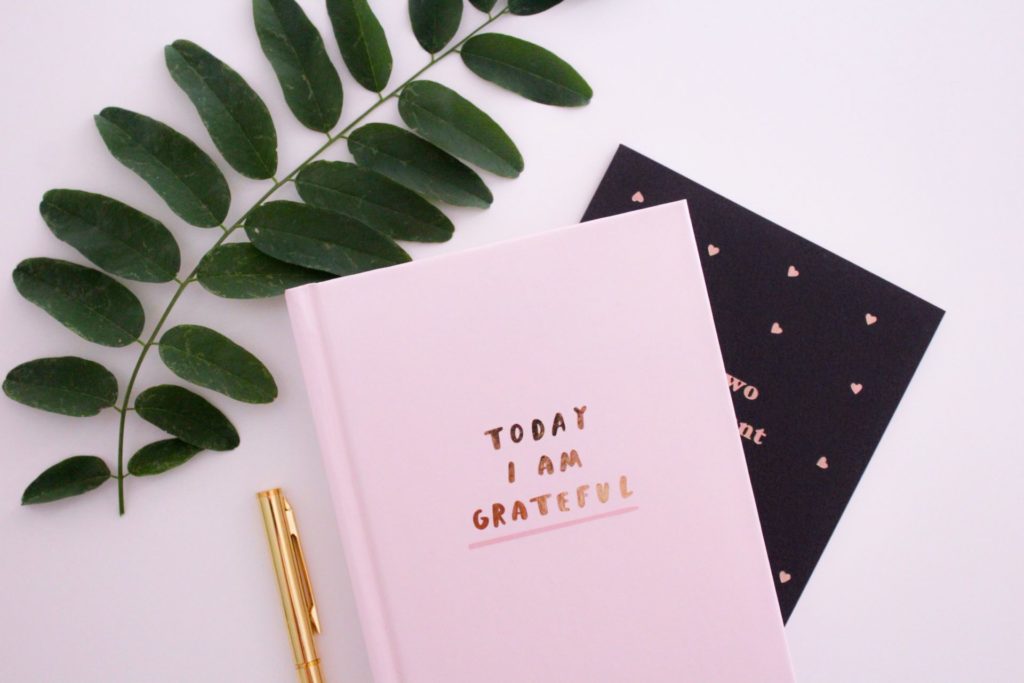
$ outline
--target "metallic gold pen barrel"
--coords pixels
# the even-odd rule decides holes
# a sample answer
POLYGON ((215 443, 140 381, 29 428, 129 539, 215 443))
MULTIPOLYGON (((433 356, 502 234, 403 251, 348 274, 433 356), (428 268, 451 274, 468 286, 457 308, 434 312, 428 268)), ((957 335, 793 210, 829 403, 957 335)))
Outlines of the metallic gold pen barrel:
POLYGON ((299 668, 298 672, 298 676, 300 683, 324 683, 324 681, 319 664, 319 659, 314 662, 308 663, 299 668))
POLYGON ((279 586, 286 624, 300 683, 324 683, 313 638, 320 628, 315 602, 292 508, 279 488, 257 493, 259 504, 264 522, 273 565, 279 586))

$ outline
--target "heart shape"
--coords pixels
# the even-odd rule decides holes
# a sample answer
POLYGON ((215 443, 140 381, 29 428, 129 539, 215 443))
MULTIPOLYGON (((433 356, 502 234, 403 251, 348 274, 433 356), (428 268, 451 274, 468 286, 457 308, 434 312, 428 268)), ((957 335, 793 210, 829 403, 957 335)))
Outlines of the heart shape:
POLYGON ((870 313, 865 313, 865 319, 867 326, 873 325, 877 322, 878 318, 874 315, 870 313))
POLYGON ((798 277, 800 274, 798 269, 794 265, 790 265, 787 272, 787 277, 793 278, 798 277))
POLYGON ((778 322, 773 322, 771 329, 771 333, 777 335, 783 333, 783 329, 778 322))
POLYGON ((789 573, 783 570, 779 572, 779 579, 780 583, 784 584, 790 581, 792 577, 789 573))
POLYGON ((639 190, 632 195, 631 200, 635 203, 643 203, 645 199, 643 194, 639 190))
POLYGON ((823 470, 828 469, 829 465, 827 458, 824 455, 817 460, 816 466, 823 470))
POLYGON ((858 383, 851 383, 850 388, 853 394, 859 394, 863 388, 862 384, 858 383))
POLYGON ((710 257, 716 255, 720 252, 720 248, 712 244, 708 244, 707 251, 710 257))

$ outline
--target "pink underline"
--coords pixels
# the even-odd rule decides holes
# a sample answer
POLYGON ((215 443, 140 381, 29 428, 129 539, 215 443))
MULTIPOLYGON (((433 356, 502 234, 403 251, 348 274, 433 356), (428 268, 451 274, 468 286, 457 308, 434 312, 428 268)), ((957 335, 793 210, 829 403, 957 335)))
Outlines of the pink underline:
POLYGON ((601 519, 636 511, 639 506, 631 506, 610 511, 532 529, 493 538, 473 543, 468 546, 470 550, 505 542, 569 527, 601 519))

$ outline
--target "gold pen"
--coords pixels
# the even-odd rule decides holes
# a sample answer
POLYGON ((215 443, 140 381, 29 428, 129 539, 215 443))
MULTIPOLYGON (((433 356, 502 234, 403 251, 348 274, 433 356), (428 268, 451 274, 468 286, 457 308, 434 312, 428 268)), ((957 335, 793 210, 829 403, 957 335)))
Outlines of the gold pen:
POLYGON ((272 559, 280 590, 285 617, 300 683, 323 683, 323 678, 312 634, 320 634, 320 627, 317 611, 296 525, 293 509, 279 488, 259 492, 257 496, 265 525, 272 559))

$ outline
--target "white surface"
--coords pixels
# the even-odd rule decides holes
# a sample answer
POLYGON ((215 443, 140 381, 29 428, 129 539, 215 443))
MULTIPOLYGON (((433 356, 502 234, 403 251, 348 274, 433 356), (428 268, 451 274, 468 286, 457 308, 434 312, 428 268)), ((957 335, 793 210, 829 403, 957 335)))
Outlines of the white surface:
MULTIPOLYGON (((478 80, 451 58, 430 76, 455 86, 505 125, 525 153, 527 172, 515 183, 491 178, 497 202, 488 212, 456 211, 457 236, 447 245, 412 248, 417 258, 577 221, 620 140, 948 310, 945 320, 787 629, 795 667, 802 682, 1022 681, 1024 541, 1021 442, 1021 267, 1024 164, 1024 5, 1017 2, 722 2, 570 0, 544 16, 503 19, 495 28, 550 46, 577 66, 595 87, 596 99, 584 110, 556 110, 527 102, 478 80)), ((46 466, 74 452, 114 456, 116 413, 78 421, 0 401, 0 426, 6 442, 0 486, 0 681, 291 681, 291 666, 254 494, 260 488, 282 484, 297 504, 326 631, 320 643, 329 681, 366 682, 369 676, 282 301, 222 302, 194 286, 170 321, 212 324, 257 353, 277 375, 282 397, 272 406, 244 406, 216 397, 240 429, 243 445, 234 453, 204 454, 176 472, 128 483, 128 515, 117 518, 113 484, 77 499, 28 509, 17 505, 22 488, 46 466)), ((4 233, 0 273, 31 255, 84 259, 48 234, 35 209, 42 191, 63 186, 110 193, 163 219, 180 237, 189 266, 217 235, 182 225, 147 187, 106 153, 89 117, 107 105, 126 106, 165 120, 213 150, 193 110, 162 66, 162 46, 181 36, 197 41, 235 66, 262 93, 278 124, 283 169, 289 169, 323 140, 295 124, 257 44, 246 0, 44 2, 8 1, 0 28, 4 233)), ((0 285, 1 369, 41 355, 81 354, 110 365, 123 383, 136 354, 82 343, 17 294, 8 279, 0 285)), ((395 84, 424 62, 398 0, 374 0, 395 52, 395 84)), ((235 196, 233 218, 266 187, 229 173, 235 196)), ((346 76, 345 121, 373 100, 346 76)), ((137 286, 153 319, 169 295, 168 285, 137 286)), ((321 3, 304 2, 339 61, 321 3)), ((128 428, 132 448, 159 436, 135 418, 128 428)), ((170 377, 154 355, 145 365, 142 386, 170 377)), ((467 10, 464 31, 480 17, 467 10)), ((393 106, 376 120, 396 118, 393 106)))

